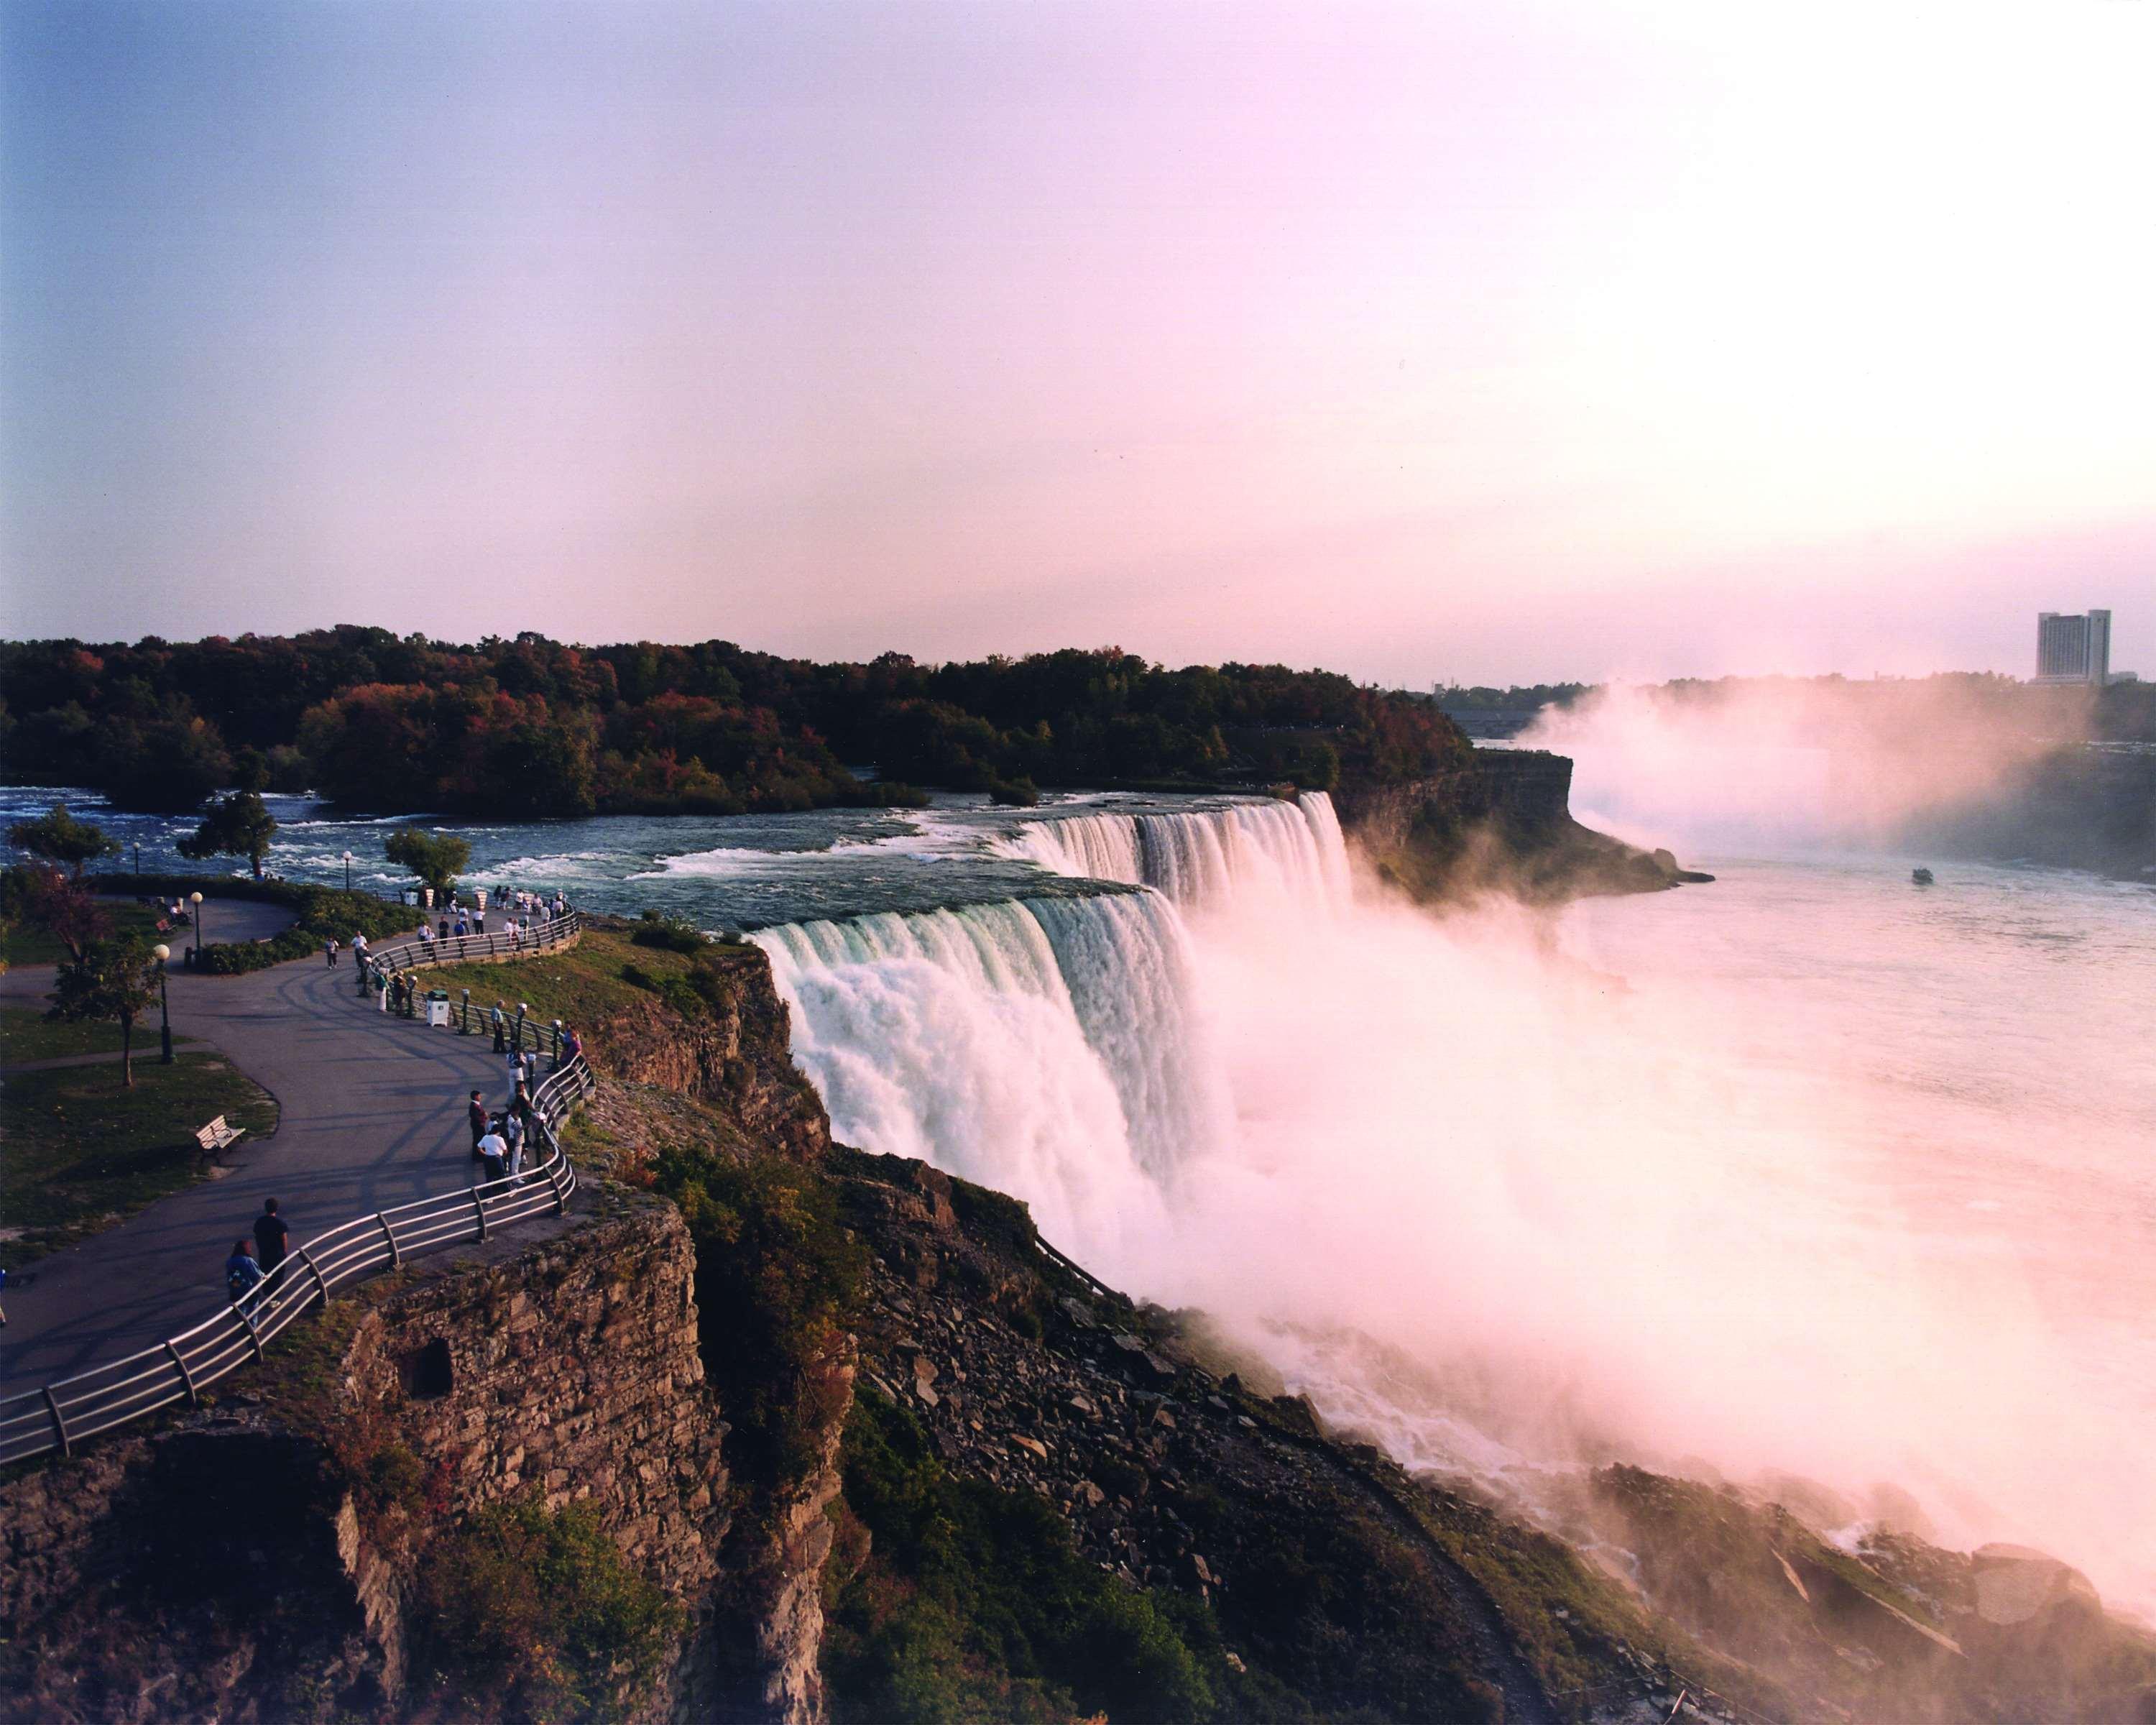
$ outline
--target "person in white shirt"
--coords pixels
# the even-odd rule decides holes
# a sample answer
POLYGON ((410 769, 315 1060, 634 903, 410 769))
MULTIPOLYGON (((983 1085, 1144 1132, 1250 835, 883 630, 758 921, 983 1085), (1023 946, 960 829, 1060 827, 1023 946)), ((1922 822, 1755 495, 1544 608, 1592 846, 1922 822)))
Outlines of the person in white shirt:
POLYGON ((481 1161, 480 1180, 485 1183, 505 1178, 509 1147, 501 1134, 498 1122, 490 1122, 488 1131, 481 1137, 477 1147, 481 1161))

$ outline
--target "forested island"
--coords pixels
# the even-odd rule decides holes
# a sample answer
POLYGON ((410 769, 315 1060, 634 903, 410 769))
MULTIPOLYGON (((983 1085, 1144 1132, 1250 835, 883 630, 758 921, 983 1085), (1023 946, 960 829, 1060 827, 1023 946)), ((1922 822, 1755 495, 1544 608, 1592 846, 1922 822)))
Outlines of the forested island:
POLYGON ((611 814, 728 814, 918 803, 921 783, 1030 802, 1040 786, 1143 785, 1189 789, 1264 782, 1314 789, 1409 782, 1464 762, 1470 747, 1457 726, 1426 699, 1362 686, 1343 675, 1268 665, 1166 669, 1114 647, 928 665, 894 652, 862 664, 779 658, 725 642, 568 646, 530 633, 465 646, 349 625, 297 634, 111 644, 54 640, 0 644, 0 754, 13 783, 90 787, 126 810, 187 812, 220 788, 309 790, 347 808, 526 819, 611 814))

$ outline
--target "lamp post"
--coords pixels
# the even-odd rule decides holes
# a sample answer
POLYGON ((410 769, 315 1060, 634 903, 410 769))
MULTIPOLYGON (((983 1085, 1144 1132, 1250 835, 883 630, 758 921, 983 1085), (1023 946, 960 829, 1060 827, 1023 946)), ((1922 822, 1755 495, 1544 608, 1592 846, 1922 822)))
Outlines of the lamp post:
POLYGON ((189 900, 192 907, 192 916, 193 926, 193 961, 198 968, 202 945, 202 908, 203 902, 203 894, 197 890, 189 895, 189 900))
POLYGON ((153 947, 153 955, 157 961, 161 1010, 161 1064, 171 1065, 174 1060, 167 984, 167 963, 171 953, 168 945, 161 943, 153 947))
POLYGON ((522 1029, 528 1009, 528 1004, 520 1001, 518 1004, 512 1050, 521 1050, 522 1029))
POLYGON ((348 894, 352 889, 352 879, 351 871, 353 860, 353 854, 347 849, 342 854, 342 861, 344 865, 345 889, 348 894))

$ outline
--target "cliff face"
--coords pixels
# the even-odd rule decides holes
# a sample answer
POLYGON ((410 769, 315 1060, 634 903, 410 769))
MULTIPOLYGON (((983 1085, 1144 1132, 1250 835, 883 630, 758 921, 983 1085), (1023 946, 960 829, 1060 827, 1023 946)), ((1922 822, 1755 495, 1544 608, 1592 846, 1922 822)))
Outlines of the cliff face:
MULTIPOLYGON (((688 1239, 670 1206, 616 1195, 598 1216, 538 1241, 503 1242, 367 1285, 212 1408, 116 1439, 0 1485, 0 1615, 10 1626, 3 1717, 20 1721, 400 1719, 418 1712, 408 1600, 436 1538, 476 1510, 529 1493, 550 1507, 587 1505, 635 1570, 693 1608, 709 1595, 731 1517, 720 1412, 703 1385, 688 1239)), ((663 1717, 674 1689, 691 1686, 703 1625, 669 1659, 643 1717, 663 1717)))
POLYGON ((772 983, 767 957, 758 947, 745 945, 712 948, 700 972, 703 984, 684 1011, 654 995, 613 1006, 583 1026, 588 1051, 602 1075, 671 1091, 707 1104, 738 1130, 740 1148, 814 1161, 830 1146, 829 1121, 819 1096, 792 1063, 788 1010, 772 983))
POLYGON ((1658 891, 1712 877, 1681 870, 1668 850, 1645 852, 1578 824, 1568 811, 1572 762, 1568 757, 1538 751, 1479 748, 1458 772, 1405 784, 1343 787, 1334 795, 1345 833, 1383 878, 1421 901, 1438 902, 1497 891, 1533 902, 1555 902, 1578 896, 1658 891))

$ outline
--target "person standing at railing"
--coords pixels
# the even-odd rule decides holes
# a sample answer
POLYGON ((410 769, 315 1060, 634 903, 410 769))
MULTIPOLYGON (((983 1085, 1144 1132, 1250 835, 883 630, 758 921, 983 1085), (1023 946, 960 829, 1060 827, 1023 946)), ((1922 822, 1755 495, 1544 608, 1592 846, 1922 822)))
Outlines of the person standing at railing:
POLYGON ((512 1177, 521 1174, 522 1169, 526 1137, 526 1126, 519 1111, 512 1107, 504 1117, 501 1129, 506 1147, 507 1173, 512 1177))
POLYGON ((263 1280, 263 1271, 254 1255, 254 1242, 249 1238, 240 1238, 236 1242, 225 1266, 226 1288, 230 1302, 244 1312, 250 1304, 263 1280))
POLYGON ((506 1022, 503 1002, 498 999, 491 1012, 494 1051, 500 1055, 506 1051, 506 1022))
POLYGON ((355 965, 363 971, 367 968, 369 959, 368 942, 363 932, 356 930, 350 942, 355 965))
POLYGON ((498 1181, 505 1177, 508 1149, 506 1142, 496 1127, 490 1123, 489 1129, 477 1146, 483 1167, 477 1183, 498 1181))

